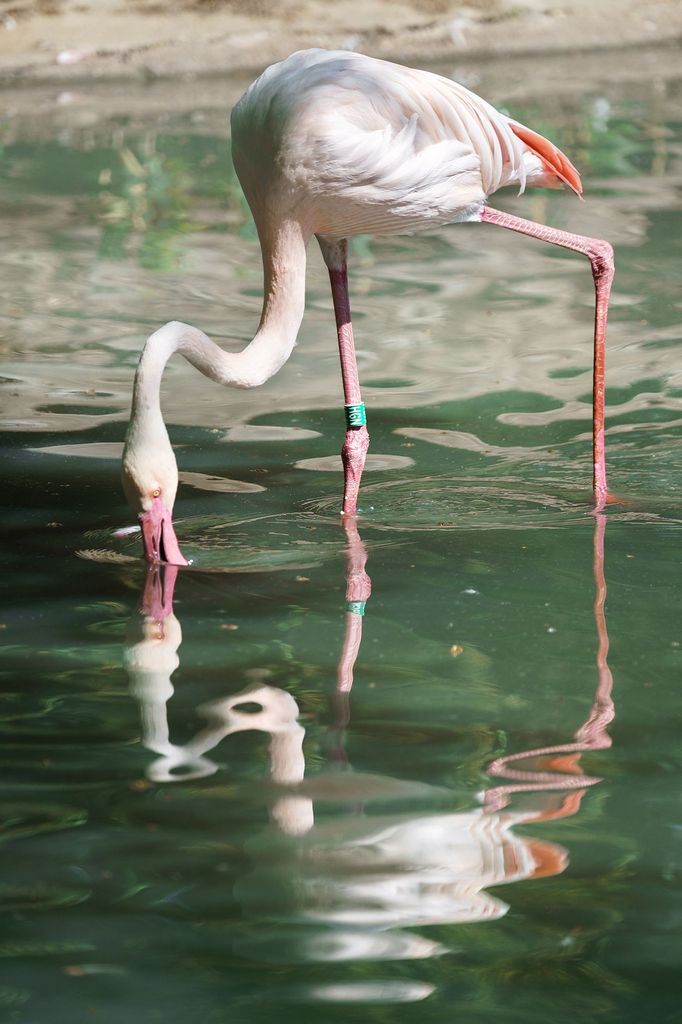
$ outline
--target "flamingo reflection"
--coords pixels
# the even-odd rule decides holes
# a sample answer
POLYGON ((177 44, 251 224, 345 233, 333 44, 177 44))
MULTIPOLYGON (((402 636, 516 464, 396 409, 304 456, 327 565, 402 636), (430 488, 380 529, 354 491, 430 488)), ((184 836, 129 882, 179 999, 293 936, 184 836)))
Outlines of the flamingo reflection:
MULTIPOLYGON (((180 663, 177 652, 182 640, 181 626, 172 611, 172 598, 179 567, 169 565, 164 568, 153 566, 148 569, 141 606, 140 636, 126 647, 124 661, 129 677, 131 694, 140 704, 143 744, 160 756, 147 767, 147 776, 152 782, 161 783, 194 780, 214 774, 219 766, 205 755, 226 737, 238 732, 255 730, 270 733, 269 757, 271 779, 279 787, 294 787, 303 780, 305 768, 302 746, 305 731, 298 721, 299 710, 295 700, 286 691, 261 683, 258 670, 251 671, 251 683, 236 694, 200 705, 196 710, 207 724, 185 744, 175 745, 170 739, 166 704, 175 692, 170 678, 180 663)), ((312 800, 294 793, 284 793, 272 802, 271 816, 285 833, 298 834, 308 831, 313 825, 312 800)))
MULTIPOLYGON (((171 606, 178 567, 153 566, 148 570, 138 638, 128 646, 125 658, 131 692, 141 707, 143 744, 158 757, 147 767, 148 778, 158 783, 207 777, 219 768, 207 755, 227 736, 252 729, 269 733, 270 815, 277 836, 298 838, 298 843, 277 845, 271 832, 265 845, 253 850, 253 869, 235 888, 250 917, 272 918, 272 892, 287 890, 277 905, 277 917, 297 932, 296 942, 289 935, 284 956, 306 960, 411 959, 437 955, 445 950, 438 943, 399 929, 499 919, 509 906, 487 890, 494 886, 561 873, 569 862, 567 852, 557 844, 517 834, 516 826, 576 814, 586 789, 601 780, 583 772, 579 764, 581 753, 610 746, 606 730, 614 715, 605 613, 604 516, 596 513, 594 538, 595 620, 598 640, 596 692, 588 717, 569 743, 523 751, 494 760, 488 773, 506 781, 485 790, 480 807, 454 813, 375 814, 363 809, 363 787, 370 779, 374 794, 411 797, 413 784, 378 776, 321 774, 306 781, 303 749, 304 731, 295 699, 282 688, 268 685, 266 672, 252 669, 247 685, 236 694, 201 705, 197 710, 206 723, 189 742, 179 746, 170 741, 166 705, 173 693, 171 677, 177 667, 181 630, 171 606), (315 819, 315 804, 330 800, 351 803, 359 813, 315 819), (512 807, 511 797, 518 793, 530 793, 533 807, 512 807)), ((346 527, 346 600, 344 640, 338 663, 330 760, 347 762, 342 738, 350 720, 349 698, 362 637, 365 606, 372 590, 365 566, 368 555, 353 520, 346 527)))

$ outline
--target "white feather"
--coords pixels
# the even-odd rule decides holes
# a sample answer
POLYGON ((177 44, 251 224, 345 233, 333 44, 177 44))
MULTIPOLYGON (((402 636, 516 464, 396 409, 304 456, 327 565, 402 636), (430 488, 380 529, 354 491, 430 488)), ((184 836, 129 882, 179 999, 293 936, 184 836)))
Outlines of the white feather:
POLYGON ((286 204, 287 196, 295 200, 295 216, 306 220, 312 232, 336 238, 363 232, 382 233, 407 231, 473 216, 492 191, 515 182, 524 190, 527 178, 544 169, 512 131, 509 119, 468 89, 443 77, 345 51, 306 50, 295 54, 269 69, 251 86, 232 113, 233 139, 236 166, 245 170, 244 178, 260 180, 255 189, 261 200, 286 204), (267 154, 275 155, 272 162, 262 159, 267 154), (273 179, 273 165, 280 179, 273 179))

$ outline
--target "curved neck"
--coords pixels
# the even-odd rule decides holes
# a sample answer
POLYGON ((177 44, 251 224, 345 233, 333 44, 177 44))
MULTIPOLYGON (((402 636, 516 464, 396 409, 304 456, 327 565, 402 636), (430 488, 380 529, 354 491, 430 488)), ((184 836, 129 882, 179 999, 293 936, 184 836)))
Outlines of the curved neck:
POLYGON ((229 353, 220 348, 202 331, 184 323, 170 322, 148 337, 135 376, 131 422, 141 426, 144 420, 152 430, 161 416, 159 397, 161 379, 166 363, 175 352, 179 352, 203 374, 220 384, 247 388, 263 384, 286 362, 294 347, 304 310, 305 294, 306 239, 298 222, 288 221, 283 223, 271 238, 262 231, 261 238, 264 274, 264 301, 259 327, 253 339, 241 352, 229 353))

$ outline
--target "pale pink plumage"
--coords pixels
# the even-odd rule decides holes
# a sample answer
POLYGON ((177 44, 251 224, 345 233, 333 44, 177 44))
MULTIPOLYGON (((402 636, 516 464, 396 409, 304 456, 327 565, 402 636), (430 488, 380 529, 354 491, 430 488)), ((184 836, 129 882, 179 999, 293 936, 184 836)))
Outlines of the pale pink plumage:
MULTIPOLYGON (((519 136, 516 123, 466 88, 444 77, 345 51, 306 50, 268 68, 248 89, 233 110, 231 121, 234 163, 257 220, 291 214, 312 233, 336 239, 359 233, 402 233, 460 220, 478 220, 487 196, 506 185, 561 185, 560 180, 519 136)), ((537 136, 549 148, 553 144, 537 136)))
MULTIPOLYGON (((123 463, 124 490, 142 522, 145 556, 184 564, 170 520, 177 484, 177 466, 161 414, 159 392, 164 365, 178 350, 205 375, 223 385, 251 387, 264 383, 284 364, 293 349, 304 310, 306 247, 315 234, 330 272, 347 409, 362 405, 353 341, 346 273, 346 238, 359 233, 383 234, 402 233, 460 221, 486 221, 572 249, 590 257, 596 286, 595 355, 594 492, 597 509, 607 498, 603 440, 603 370, 606 315, 613 268, 612 252, 607 243, 561 232, 486 207, 487 195, 506 185, 560 187, 564 182, 580 195, 581 181, 570 161, 548 140, 496 110, 474 93, 444 77, 345 51, 306 50, 268 68, 248 89, 232 112, 232 146, 235 167, 256 222, 263 256, 264 296, 260 326, 253 340, 241 353, 226 353, 197 328, 173 321, 148 338, 138 368, 123 463)), ((369 439, 366 425, 349 422, 342 453, 344 468, 343 514, 355 515, 358 490, 369 439)))

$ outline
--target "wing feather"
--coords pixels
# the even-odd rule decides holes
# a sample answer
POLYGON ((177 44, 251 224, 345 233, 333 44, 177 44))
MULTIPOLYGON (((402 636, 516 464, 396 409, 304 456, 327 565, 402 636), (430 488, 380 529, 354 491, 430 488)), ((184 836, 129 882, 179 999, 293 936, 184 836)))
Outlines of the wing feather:
POLYGON ((578 196, 582 196, 583 189, 580 177, 576 169, 565 154, 544 137, 517 122, 510 122, 511 129, 518 138, 534 153, 538 156, 547 170, 569 186, 578 196))
POLYGON ((402 231, 477 215, 488 195, 504 185, 518 183, 522 192, 527 181, 550 184, 560 178, 577 191, 581 187, 577 173, 566 157, 548 141, 515 122, 463 86, 441 76, 346 51, 307 50, 299 52, 267 70, 246 92, 233 112, 233 148, 240 161, 248 164, 251 192, 265 198, 283 187, 293 198, 299 213, 305 207, 314 232, 336 236, 364 231, 402 231))

